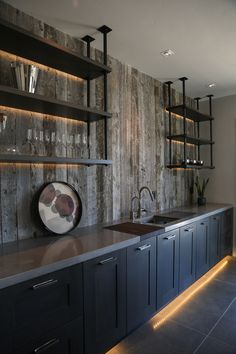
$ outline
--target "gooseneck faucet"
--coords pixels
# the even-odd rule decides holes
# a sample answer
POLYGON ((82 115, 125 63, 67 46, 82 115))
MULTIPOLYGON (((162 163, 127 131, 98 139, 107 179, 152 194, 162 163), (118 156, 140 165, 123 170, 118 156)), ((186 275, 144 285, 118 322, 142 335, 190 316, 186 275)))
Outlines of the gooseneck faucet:
POLYGON ((152 202, 154 200, 153 195, 149 187, 145 186, 144 186, 140 188, 139 193, 139 198, 138 196, 139 202, 138 217, 139 218, 141 218, 141 199, 142 193, 145 189, 146 190, 150 193, 149 194, 152 202))
POLYGON ((133 198, 132 196, 131 203, 131 208, 130 219, 134 220, 135 219, 134 215, 135 213, 133 209, 133 205, 135 200, 139 201, 138 202, 138 209, 137 214, 140 208, 140 201, 139 197, 135 196, 133 198))

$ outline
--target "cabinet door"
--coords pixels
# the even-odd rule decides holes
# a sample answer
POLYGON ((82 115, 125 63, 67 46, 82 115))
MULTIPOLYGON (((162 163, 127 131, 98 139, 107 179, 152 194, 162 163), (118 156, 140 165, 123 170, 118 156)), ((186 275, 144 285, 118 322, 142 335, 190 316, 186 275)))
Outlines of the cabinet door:
POLYGON ((6 289, 0 290, 0 353, 2 353, 7 354, 12 353, 13 335, 13 326, 14 314, 12 310, 11 301, 9 297, 9 292, 7 287, 6 289))
POLYGON ((232 251, 233 233, 233 208, 226 210, 222 215, 221 234, 221 249, 220 254, 221 252, 221 258, 225 257, 227 255, 232 255, 232 251))
POLYGON ((38 336, 63 325, 82 315, 83 311, 83 299, 82 276, 82 265, 77 265, 72 267, 30 280, 9 288, 9 297, 11 298, 12 308, 14 315, 14 325, 13 332, 15 349, 26 343, 33 338, 38 338, 38 336))
POLYGON ((180 256, 179 254, 180 259, 179 282, 179 290, 180 292, 184 290, 189 286, 195 281, 196 269, 196 224, 194 223, 181 228, 180 231, 180 256))
POLYGON ((83 323, 81 317, 68 324, 46 334, 36 340, 32 340, 27 344, 17 349, 14 353, 21 354, 30 354, 35 353, 42 354, 40 353, 49 354, 83 354, 83 323))
POLYGON ((152 239, 145 240, 134 246, 130 246, 127 250, 127 329, 129 333, 140 324, 149 318, 156 311, 156 238, 150 238, 152 239))
POLYGON ((179 230, 177 229, 170 232, 164 234, 157 237, 157 308, 158 310, 169 302, 178 295, 179 269, 179 230))
POLYGON ((197 249, 196 254, 197 252, 196 261, 196 278, 200 277, 209 270, 209 219, 208 218, 202 220, 197 223, 197 249))
POLYGON ((209 238, 210 242, 209 247, 209 263, 210 267, 214 266, 220 259, 220 244, 221 224, 221 214, 220 214, 210 217, 210 233, 209 238))
POLYGON ((84 263, 84 298, 85 330, 85 352, 94 354, 103 353, 118 342, 126 333, 126 250, 120 250, 103 256, 84 263))

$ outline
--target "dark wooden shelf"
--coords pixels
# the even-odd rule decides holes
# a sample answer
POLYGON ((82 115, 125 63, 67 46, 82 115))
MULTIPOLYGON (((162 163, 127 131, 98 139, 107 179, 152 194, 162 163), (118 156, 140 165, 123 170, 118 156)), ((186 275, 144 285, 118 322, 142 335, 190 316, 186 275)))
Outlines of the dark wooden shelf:
POLYGON ((165 167, 172 169, 213 169, 216 167, 212 166, 205 166, 207 165, 200 166, 194 165, 178 164, 170 164, 172 165, 168 165, 165 167))
POLYGON ((178 135, 167 136, 167 139, 180 142, 184 142, 184 138, 186 139, 186 143, 197 145, 209 145, 214 144, 214 142, 206 139, 195 138, 195 137, 190 136, 182 134, 178 135))
POLYGON ((186 118, 187 118, 196 122, 201 122, 205 121, 214 120, 214 119, 212 116, 205 114, 202 113, 189 107, 182 105, 179 105, 175 106, 171 106, 166 108, 166 110, 170 112, 178 115, 182 117, 183 117, 184 113, 184 107, 186 111, 186 118))
POLYGON ((93 60, 83 56, 79 55, 75 52, 63 47, 48 39, 42 38, 3 20, 0 20, 1 41, 0 46, 2 50, 47 66, 64 72, 84 79, 93 79, 111 71, 110 68, 93 60))
POLYGON ((20 155, 1 154, 0 157, 0 162, 3 163, 26 163, 47 164, 56 164, 77 165, 85 165, 89 166, 94 165, 111 165, 113 161, 109 160, 85 159, 70 158, 64 157, 52 157, 44 156, 22 155, 18 154, 20 155))
POLYGON ((80 121, 89 122, 97 121, 102 119, 111 117, 110 113, 93 109, 54 99, 45 97, 37 94, 30 93, 13 88, 4 86, 0 86, 0 105, 30 111, 61 117, 68 118, 80 121))

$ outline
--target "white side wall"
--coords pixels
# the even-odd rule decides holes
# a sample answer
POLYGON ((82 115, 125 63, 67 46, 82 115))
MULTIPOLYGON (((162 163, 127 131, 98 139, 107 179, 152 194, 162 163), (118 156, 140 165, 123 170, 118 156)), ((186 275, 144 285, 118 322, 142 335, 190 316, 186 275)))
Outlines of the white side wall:
MULTIPOLYGON (((215 119, 213 123, 213 140, 215 141, 214 150, 214 164, 216 168, 213 170, 205 170, 204 174, 210 178, 206 193, 207 200, 213 202, 221 202, 230 203, 236 206, 236 95, 233 95, 213 100, 213 115, 215 119)), ((236 255, 236 207, 234 210, 234 255, 236 255)), ((204 111, 206 107, 206 101, 201 105, 204 111)))

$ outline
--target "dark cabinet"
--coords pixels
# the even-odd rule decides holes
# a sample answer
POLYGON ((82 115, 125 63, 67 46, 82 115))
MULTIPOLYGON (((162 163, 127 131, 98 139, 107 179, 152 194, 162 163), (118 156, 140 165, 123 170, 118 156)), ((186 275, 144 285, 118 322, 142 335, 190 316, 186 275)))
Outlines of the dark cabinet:
MULTIPOLYGON (((27 348, 37 348, 50 341, 49 345, 43 348, 40 352, 53 353, 54 348, 58 348, 58 340, 52 341, 56 336, 53 331, 60 335, 60 343, 69 342, 69 338, 62 338, 61 328, 76 319, 80 322, 80 326, 75 329, 77 341, 80 345, 76 345, 76 351, 65 351, 62 353, 82 353, 83 347, 83 302, 82 265, 77 265, 72 267, 30 280, 8 288, 1 291, 0 296, 1 303, 0 312, 1 320, 3 324, 0 335, 1 349, 5 353, 26 353, 35 351, 27 348), (25 347, 20 351, 21 347, 25 347), (82 348, 79 352, 78 348, 82 348)), ((61 353, 61 351, 55 351, 55 353, 61 353)))
POLYGON ((210 267, 214 266, 220 259, 220 252, 221 232, 221 214, 216 214, 218 215, 211 216, 210 219, 210 226, 209 245, 209 263, 210 267))
POLYGON ((14 344, 16 348, 22 343, 27 342, 29 338, 37 338, 39 334, 44 333, 49 330, 62 326, 66 323, 82 315, 83 311, 82 269, 81 265, 76 266, 25 282, 13 287, 10 293, 14 314, 14 344))
POLYGON ((169 302, 178 295, 179 281, 179 230, 177 229, 159 236, 158 235, 157 242, 157 308, 158 310, 169 302))
POLYGON ((30 341, 25 345, 15 351, 14 354, 30 354, 34 353, 57 354, 83 354, 83 334, 83 327, 82 318, 79 318, 66 325, 48 333, 34 341, 30 341))
POLYGON ((196 278, 200 277, 209 270, 209 219, 207 218, 197 222, 197 246, 196 255, 197 253, 196 262, 196 278))
POLYGON ((221 239, 220 252, 221 258, 222 258, 228 255, 232 255, 232 251, 233 233, 233 208, 227 210, 222 214, 221 233, 221 239))
POLYGON ((84 263, 84 303, 85 325, 85 353, 93 354, 103 353, 118 342, 126 333, 126 250, 124 249, 96 258, 84 263))
POLYGON ((136 245, 128 247, 127 252, 127 329, 129 333, 131 331, 154 314, 156 307, 156 239, 155 237, 141 242, 136 245))
POLYGON ((179 273, 179 291, 181 292, 189 286, 195 281, 196 269, 196 224, 194 223, 181 228, 180 227, 179 250, 179 268, 180 266, 179 273))

